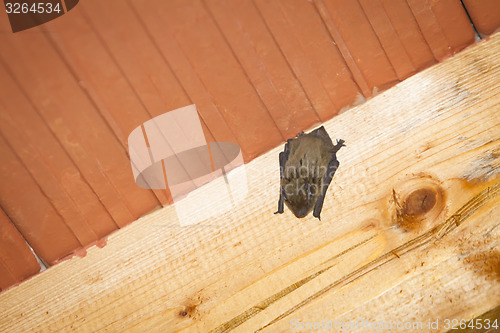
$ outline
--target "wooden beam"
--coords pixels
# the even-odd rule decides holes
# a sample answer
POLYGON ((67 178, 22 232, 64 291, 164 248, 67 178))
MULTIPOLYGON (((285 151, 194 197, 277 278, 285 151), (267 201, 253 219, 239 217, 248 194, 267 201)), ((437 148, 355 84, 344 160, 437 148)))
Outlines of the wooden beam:
MULTIPOLYGON (((336 325, 358 325, 359 331, 373 331, 374 325, 413 325, 411 330, 431 331, 430 324, 438 320, 438 331, 447 331, 445 319, 469 320, 498 306, 500 297, 499 241, 500 237, 500 193, 499 170, 500 142, 500 62, 500 33, 451 58, 410 78, 367 102, 344 113, 324 125, 332 138, 343 138, 348 146, 337 153, 341 164, 329 189, 320 221, 312 217, 297 219, 288 211, 281 215, 274 215, 278 194, 278 147, 245 166, 249 191, 243 206, 192 226, 180 227, 174 206, 163 208, 112 234, 104 248, 90 247, 86 256, 64 261, 29 280, 0 294, 0 331, 13 332, 83 331, 246 332, 282 332, 316 323, 336 325)), ((214 197, 222 187, 209 183, 214 197)))

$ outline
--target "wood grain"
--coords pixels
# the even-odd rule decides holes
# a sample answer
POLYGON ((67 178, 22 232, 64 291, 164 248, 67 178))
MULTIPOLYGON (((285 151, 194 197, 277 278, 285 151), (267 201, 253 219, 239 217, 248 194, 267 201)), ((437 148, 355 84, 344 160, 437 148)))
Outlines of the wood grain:
MULTIPOLYGON (((249 190, 245 204, 217 217, 189 227, 180 227, 173 205, 157 211, 112 234, 104 248, 91 247, 86 257, 68 260, 19 285, 0 294, 0 331, 19 332, 79 331, 248 332, 289 332, 293 323, 314 323, 325 319, 340 323, 363 319, 367 322, 422 323, 422 332, 430 331, 426 326, 430 320, 439 320, 441 325, 437 331, 447 331, 442 324, 445 318, 471 319, 496 307, 500 298, 500 270, 498 266, 500 231, 500 183, 498 178, 500 146, 500 62, 500 38, 497 34, 436 66, 417 74, 364 104, 345 112, 324 125, 332 138, 343 138, 348 146, 337 154, 341 164, 327 194, 321 222, 311 216, 298 220, 288 210, 282 215, 274 215, 278 191, 278 147, 245 165, 249 190)), ((373 332, 373 327, 357 327, 358 332, 373 332)), ((220 187, 212 186, 214 201, 220 187)))

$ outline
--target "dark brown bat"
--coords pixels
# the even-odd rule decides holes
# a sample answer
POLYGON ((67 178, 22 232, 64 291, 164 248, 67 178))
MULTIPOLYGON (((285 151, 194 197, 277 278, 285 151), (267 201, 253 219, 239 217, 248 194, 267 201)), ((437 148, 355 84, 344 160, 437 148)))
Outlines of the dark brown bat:
POLYGON ((305 217, 313 209, 313 216, 319 219, 325 197, 326 192, 339 165, 336 155, 337 151, 344 145, 344 140, 340 139, 334 146, 325 128, 321 127, 309 133, 300 133, 296 138, 287 140, 283 152, 279 153, 280 173, 280 194, 278 204, 278 210, 275 214, 284 212, 284 202, 297 218, 305 217))

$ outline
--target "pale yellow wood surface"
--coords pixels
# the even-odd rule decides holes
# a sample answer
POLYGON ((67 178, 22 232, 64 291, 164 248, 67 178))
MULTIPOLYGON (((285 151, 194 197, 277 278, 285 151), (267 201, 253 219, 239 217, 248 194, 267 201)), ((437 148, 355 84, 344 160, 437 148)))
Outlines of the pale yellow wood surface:
MULTIPOLYGON (((243 205, 237 209, 194 226, 180 227, 173 206, 155 212, 110 236, 105 248, 90 248, 86 257, 67 260, 18 286, 0 294, 0 332, 96 331, 167 332, 255 332, 313 331, 305 329, 291 329, 294 323, 319 322, 325 319, 340 323, 352 321, 423 324, 409 331, 429 332, 428 322, 439 320, 439 331, 448 331, 444 319, 471 319, 500 304, 500 193, 499 172, 500 140, 500 38, 497 34, 437 66, 420 73, 362 105, 349 110, 324 125, 332 138, 343 138, 347 144, 338 154, 341 165, 328 192, 320 222, 312 216, 298 220, 287 209, 283 215, 275 215, 278 190, 278 157, 279 147, 246 165, 249 193, 243 205), (429 212, 412 220, 406 213, 405 200, 411 192, 426 187, 429 198, 435 195, 436 203, 429 212)), ((344 331, 371 332, 375 329, 361 323, 344 331)), ((219 189, 213 186, 214 198, 219 189)))

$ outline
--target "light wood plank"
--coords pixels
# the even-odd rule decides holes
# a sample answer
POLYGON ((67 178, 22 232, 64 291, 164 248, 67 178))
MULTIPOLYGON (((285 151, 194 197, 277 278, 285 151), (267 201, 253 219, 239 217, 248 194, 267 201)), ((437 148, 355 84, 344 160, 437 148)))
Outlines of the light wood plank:
MULTIPOLYGON (((285 332, 291 330, 292 318, 304 323, 327 319, 340 322, 357 320, 428 324, 428 320, 440 320, 439 332, 447 330, 443 323, 446 318, 471 319, 496 307, 500 298, 500 272, 498 267, 500 231, 500 184, 499 179, 500 133, 500 62, 500 33, 437 65, 416 75, 362 105, 349 110, 324 125, 333 138, 344 138, 348 144, 338 154, 341 165, 329 190, 320 222, 311 216, 299 221, 288 210, 281 216, 275 215, 278 187, 278 147, 246 165, 249 193, 244 204, 232 211, 189 227, 180 227, 173 205, 156 211, 110 236, 104 248, 91 247, 86 257, 67 260, 18 286, 0 294, 0 332, 94 331, 235 332, 285 332), (427 198, 435 197, 435 203, 428 212, 412 220, 405 205, 409 195, 419 189, 427 189, 427 198)), ((208 183, 215 199, 219 187, 208 183)), ((360 332, 374 331, 368 327, 359 327, 360 332)), ((426 204, 417 200, 416 209, 426 204)), ((423 325, 422 332, 431 331, 423 325)))

